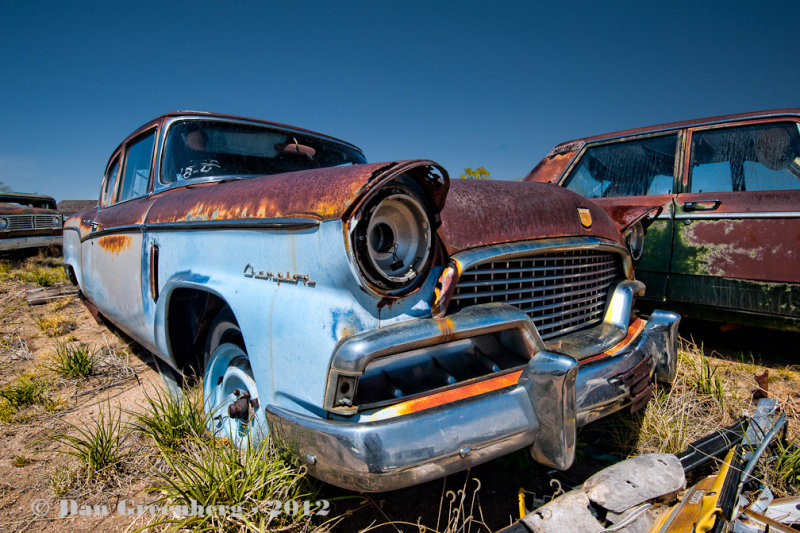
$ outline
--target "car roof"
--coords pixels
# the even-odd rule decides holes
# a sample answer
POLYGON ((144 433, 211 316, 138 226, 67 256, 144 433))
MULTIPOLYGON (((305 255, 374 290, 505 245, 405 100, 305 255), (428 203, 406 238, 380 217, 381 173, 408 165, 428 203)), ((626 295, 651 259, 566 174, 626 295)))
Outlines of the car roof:
POLYGON ((786 108, 782 109, 769 110, 716 116, 668 123, 631 129, 596 135, 563 142, 554 147, 551 154, 574 150, 587 143, 597 141, 625 137, 639 134, 673 130, 689 127, 729 122, 746 119, 769 118, 792 115, 796 116, 800 115, 800 108, 786 108))
POLYGON ((214 118, 243 121, 292 130, 309 134, 337 142, 348 146, 358 151, 363 155, 363 151, 357 146, 347 141, 328 135, 307 129, 285 124, 247 117, 203 111, 183 110, 179 110, 163 114, 147 122, 138 128, 125 138, 114 151, 115 152, 124 144, 143 131, 167 119, 181 117, 204 118, 214 118))
POLYGON ((42 200, 49 200, 55 203, 55 199, 50 196, 31 193, 7 192, 0 192, 0 202, 7 200, 33 199, 42 200))

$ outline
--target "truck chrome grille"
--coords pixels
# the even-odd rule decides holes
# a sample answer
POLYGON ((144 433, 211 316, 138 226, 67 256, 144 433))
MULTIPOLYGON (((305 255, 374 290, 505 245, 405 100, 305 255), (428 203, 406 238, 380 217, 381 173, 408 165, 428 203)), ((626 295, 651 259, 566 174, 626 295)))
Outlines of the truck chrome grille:
POLYGON ((54 215, 6 215, 2 216, 8 220, 8 227, 7 229, 12 231, 17 230, 48 229, 57 228, 61 226, 60 221, 54 224, 54 215))
POLYGON ((33 216, 31 215, 12 215, 7 217, 9 222, 9 229, 14 230, 33 229, 34 225, 33 216))
POLYGON ((470 305, 497 302, 513 305, 528 314, 543 339, 549 339, 593 325, 602 319, 610 286, 622 276, 619 258, 615 253, 592 250, 573 250, 533 255, 526 257, 488 262, 467 269, 461 276, 451 301, 451 310, 457 310, 470 305))

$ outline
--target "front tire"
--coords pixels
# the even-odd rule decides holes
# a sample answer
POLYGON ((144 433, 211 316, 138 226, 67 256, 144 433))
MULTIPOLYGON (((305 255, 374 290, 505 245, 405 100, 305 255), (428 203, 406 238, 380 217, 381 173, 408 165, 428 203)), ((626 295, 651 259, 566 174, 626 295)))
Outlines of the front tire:
POLYGON ((242 337, 241 332, 230 308, 225 308, 217 316, 210 328, 205 356, 204 383, 203 387, 204 407, 208 420, 209 429, 215 437, 229 440, 239 447, 256 443, 266 437, 268 432, 263 408, 256 383, 242 337))

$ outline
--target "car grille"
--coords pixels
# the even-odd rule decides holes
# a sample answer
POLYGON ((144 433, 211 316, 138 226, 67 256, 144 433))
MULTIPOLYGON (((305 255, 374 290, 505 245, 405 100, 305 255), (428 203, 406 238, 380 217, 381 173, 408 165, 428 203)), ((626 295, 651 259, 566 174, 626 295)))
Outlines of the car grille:
POLYGON ((622 276, 619 256, 613 253, 593 250, 574 250, 533 255, 526 257, 488 262, 467 269, 461 276, 451 301, 456 310, 470 305, 497 302, 513 305, 529 315, 543 339, 550 339, 595 324, 602 319, 610 286, 622 276))
POLYGON ((2 218, 7 218, 9 224, 7 229, 11 230, 51 229, 60 226, 60 224, 53 225, 53 215, 7 215, 2 218))

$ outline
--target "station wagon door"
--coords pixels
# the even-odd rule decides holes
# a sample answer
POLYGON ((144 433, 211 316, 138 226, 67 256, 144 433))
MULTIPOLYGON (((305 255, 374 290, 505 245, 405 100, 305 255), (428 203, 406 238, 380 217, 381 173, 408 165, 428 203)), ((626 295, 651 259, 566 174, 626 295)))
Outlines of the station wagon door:
POLYGON ((143 220, 154 200, 147 196, 155 148, 156 132, 154 127, 130 141, 125 147, 118 182, 110 205, 99 208, 93 220, 89 221, 91 229, 82 246, 89 249, 83 254, 88 296, 105 316, 133 337, 146 344, 152 333, 145 323, 143 308, 142 281, 143 220))
POLYGON ((587 145, 560 184, 570 190, 591 199, 608 211, 632 206, 662 208, 661 213, 648 229, 641 260, 636 269, 636 277, 646 284, 646 298, 661 300, 665 297, 670 264, 673 230, 674 193, 677 179, 676 173, 680 132, 664 133, 587 145))
POLYGON ((668 296, 670 300, 705 305, 719 309, 800 318, 800 159, 800 134, 797 122, 787 119, 773 120, 693 129, 689 132, 684 184, 688 191, 678 195, 672 269, 668 296))

